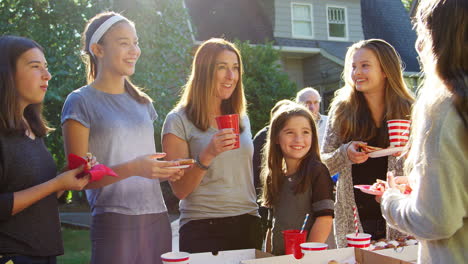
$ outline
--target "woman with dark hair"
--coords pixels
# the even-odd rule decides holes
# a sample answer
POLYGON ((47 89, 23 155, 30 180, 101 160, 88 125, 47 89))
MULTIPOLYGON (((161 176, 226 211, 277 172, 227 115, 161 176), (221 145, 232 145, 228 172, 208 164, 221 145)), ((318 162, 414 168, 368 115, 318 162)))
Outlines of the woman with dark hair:
POLYGON ((178 165, 178 162, 157 161, 165 154, 156 154, 153 123, 157 116, 151 98, 130 82, 129 77, 134 73, 136 63, 141 53, 138 43, 138 38, 133 22, 115 12, 105 12, 97 15, 89 21, 83 33, 83 47, 84 59, 87 66, 88 85, 74 91, 67 97, 62 112, 62 123, 66 154, 72 153, 81 156, 91 151, 102 163, 109 165, 120 177, 105 176, 102 180, 88 184, 86 192, 92 211, 91 237, 92 243, 92 256, 91 263, 152 263, 161 263, 160 255, 171 250, 172 244, 170 224, 160 185, 160 178, 176 180, 183 174, 183 170, 169 167, 178 165))
POLYGON ((347 51, 343 75, 345 86, 337 92, 330 109, 325 138, 322 147, 322 159, 329 169, 331 175, 341 173, 337 184, 334 225, 337 244, 339 248, 347 246, 346 234, 355 232, 353 207, 357 207, 357 216, 359 220, 359 230, 372 235, 373 239, 398 236, 393 232, 387 232, 386 224, 380 211, 380 207, 374 197, 353 188, 353 185, 372 185, 378 179, 385 180, 387 171, 395 170, 400 174, 403 166, 403 160, 394 156, 374 158, 369 158, 368 154, 359 151, 360 144, 384 148, 389 147, 389 137, 386 121, 393 119, 409 119, 413 97, 403 80, 401 60, 397 52, 389 43, 379 39, 362 40, 352 45, 347 51))
POLYGON ((22 263, 29 264, 56 263, 56 256, 63 254, 63 249, 58 211, 57 193, 67 190, 81 190, 89 181, 88 176, 79 179, 75 178, 84 168, 79 168, 65 172, 57 176, 56 166, 44 143, 44 138, 51 130, 42 116, 42 105, 51 76, 47 68, 47 63, 41 46, 32 40, 26 38, 13 36, 1 36, 0 41, 0 106, 0 263, 22 263))
POLYGON ((391 188, 386 190, 382 198, 381 208, 386 220, 391 226, 415 236, 420 240, 418 263, 422 264, 441 263, 445 264, 466 263, 468 259, 468 179, 467 175, 468 167, 468 0, 426 0, 419 3, 415 22, 418 36, 416 47, 421 58, 425 79, 413 111, 413 126, 410 140, 411 146, 405 165, 406 176, 395 179, 389 174, 388 181, 391 188), (396 188, 395 180, 400 183, 409 183, 414 191, 409 195, 404 195, 396 188))
POLYGON ((180 199, 180 250, 192 253, 200 252, 241 249, 259 247, 260 238, 258 235, 260 231, 258 211, 252 173, 252 162, 253 146, 249 120, 246 111, 246 106, 242 81, 242 61, 238 49, 231 43, 222 39, 210 39, 202 44, 197 50, 192 66, 192 71, 179 103, 167 116, 163 129, 163 148, 169 159, 192 158, 196 160, 196 166, 187 171, 183 179, 171 183, 174 194, 180 199), (233 149, 236 136, 232 129, 218 129, 215 117, 229 114, 238 114, 240 127, 240 148, 233 149))

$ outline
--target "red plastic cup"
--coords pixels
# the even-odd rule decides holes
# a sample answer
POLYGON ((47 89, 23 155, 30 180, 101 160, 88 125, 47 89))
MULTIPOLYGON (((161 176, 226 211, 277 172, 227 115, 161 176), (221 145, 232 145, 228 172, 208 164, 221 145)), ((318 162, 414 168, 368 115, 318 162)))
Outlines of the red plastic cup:
POLYGON ((410 130, 411 122, 410 120, 398 119, 392 119, 394 120, 389 120, 387 121, 388 131, 390 143, 390 147, 400 147, 405 146, 409 139, 410 130))
POLYGON ((226 115, 218 116, 215 118, 217 122, 218 128, 219 129, 231 128, 234 129, 234 133, 236 134, 236 141, 233 149, 236 149, 240 147, 240 143, 239 136, 240 133, 239 128, 239 115, 237 114, 232 114, 230 115, 226 115))
POLYGON ((306 242, 307 235, 307 231, 305 229, 301 234, 300 230, 284 230, 286 231, 282 231, 283 235, 284 242, 285 252, 286 255, 291 254, 293 254, 296 259, 298 259, 302 258, 303 254, 301 248, 301 244, 306 242))

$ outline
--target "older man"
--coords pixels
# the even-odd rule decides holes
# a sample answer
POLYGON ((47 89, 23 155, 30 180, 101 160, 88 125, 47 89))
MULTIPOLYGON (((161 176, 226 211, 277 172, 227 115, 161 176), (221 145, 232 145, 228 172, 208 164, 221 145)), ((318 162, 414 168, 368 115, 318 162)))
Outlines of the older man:
POLYGON ((296 102, 305 105, 309 109, 312 114, 314 118, 316 123, 319 140, 319 146, 321 146, 324 138, 326 124, 328 117, 319 113, 320 109, 321 97, 319 92, 315 89, 311 87, 306 87, 298 92, 296 96, 296 102))

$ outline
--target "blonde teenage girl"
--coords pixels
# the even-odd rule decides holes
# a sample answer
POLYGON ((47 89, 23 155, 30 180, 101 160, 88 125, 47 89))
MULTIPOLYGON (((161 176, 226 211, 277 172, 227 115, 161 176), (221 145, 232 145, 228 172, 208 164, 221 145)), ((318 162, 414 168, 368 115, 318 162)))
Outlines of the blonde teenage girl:
POLYGON ((347 246, 345 235, 354 232, 353 206, 357 206, 359 222, 359 230, 371 234, 373 239, 383 238, 394 235, 386 232, 386 225, 375 197, 353 188, 353 185, 363 184, 370 185, 378 179, 385 180, 387 171, 393 171, 402 172, 403 160, 394 156, 375 158, 371 158, 363 152, 359 152, 359 144, 385 148, 389 146, 388 131, 386 121, 392 119, 409 119, 413 97, 403 81, 401 61, 399 56, 393 47, 383 40, 371 39, 358 42, 349 48, 346 57, 343 76, 345 81, 345 86, 339 90, 332 103, 327 124, 325 139, 322 148, 322 157, 331 174, 341 173, 337 185, 334 226, 338 248, 347 246))

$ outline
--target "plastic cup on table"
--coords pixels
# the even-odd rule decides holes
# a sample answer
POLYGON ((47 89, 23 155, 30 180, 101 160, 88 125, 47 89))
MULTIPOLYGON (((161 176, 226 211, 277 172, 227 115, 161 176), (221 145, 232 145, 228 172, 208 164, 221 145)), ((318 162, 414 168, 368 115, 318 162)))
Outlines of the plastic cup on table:
POLYGON ((302 257, 301 244, 306 242, 307 235, 307 231, 303 231, 302 234, 300 230, 284 230, 286 231, 282 231, 284 243, 285 253, 286 255, 291 254, 293 254, 296 259, 300 259, 302 257))
POLYGON ((188 264, 189 262, 189 260, 190 254, 186 252, 168 252, 161 255, 161 259, 163 264, 188 264))
POLYGON ((409 139, 410 129, 411 125, 411 121, 410 120, 398 119, 392 119, 394 120, 389 120, 387 121, 388 131, 390 143, 390 147, 402 147, 406 145, 409 139))
POLYGON ((240 143, 239 136, 240 133, 239 128, 239 115, 237 114, 232 114, 230 115, 226 115, 218 116, 215 118, 218 126, 218 129, 222 129, 231 128, 233 129, 235 134, 236 134, 236 141, 233 149, 236 149, 240 147, 240 143))
POLYGON ((370 246, 371 236, 370 234, 362 233, 358 233, 357 237, 355 232, 351 234, 347 234, 346 236, 348 247, 364 248, 368 248, 370 246))
POLYGON ((326 250, 328 247, 329 246, 325 243, 311 242, 308 242, 300 244, 301 250, 303 254, 311 253, 312 252, 326 250))

